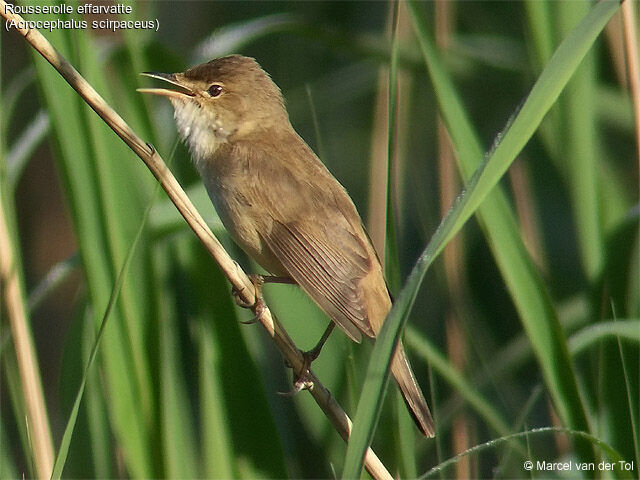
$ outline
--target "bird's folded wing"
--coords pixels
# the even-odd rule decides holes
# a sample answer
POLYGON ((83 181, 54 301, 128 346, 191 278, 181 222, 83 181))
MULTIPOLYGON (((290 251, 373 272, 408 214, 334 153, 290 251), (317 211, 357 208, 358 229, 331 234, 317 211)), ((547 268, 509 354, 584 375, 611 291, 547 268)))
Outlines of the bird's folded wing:
POLYGON ((272 229, 263 239, 296 282, 349 337, 358 342, 362 339, 361 332, 370 337, 375 336, 366 315, 366 311, 358 284, 370 269, 370 260, 365 251, 354 236, 340 225, 333 228, 329 225, 324 226, 324 239, 302 229, 296 222, 286 224, 274 220, 272 229))

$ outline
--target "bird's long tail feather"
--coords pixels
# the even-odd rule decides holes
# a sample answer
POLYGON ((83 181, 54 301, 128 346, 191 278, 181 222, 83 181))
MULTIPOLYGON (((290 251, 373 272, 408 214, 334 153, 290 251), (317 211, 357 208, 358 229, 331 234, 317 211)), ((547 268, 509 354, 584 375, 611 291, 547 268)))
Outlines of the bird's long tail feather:
POLYGON ((422 433, 428 437, 434 437, 435 431, 433 420, 425 399, 419 386, 416 381, 406 355, 402 342, 400 342, 397 347, 391 366, 391 372, 399 386, 404 399, 409 409, 416 424, 422 433))

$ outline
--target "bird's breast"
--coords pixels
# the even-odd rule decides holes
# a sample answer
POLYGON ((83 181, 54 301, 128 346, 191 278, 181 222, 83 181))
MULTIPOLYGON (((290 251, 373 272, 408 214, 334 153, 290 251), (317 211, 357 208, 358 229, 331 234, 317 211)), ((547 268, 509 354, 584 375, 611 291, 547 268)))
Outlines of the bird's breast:
POLYGON ((268 211, 261 205, 259 192, 254 189, 251 173, 247 168, 243 168, 242 160, 226 158, 216 155, 215 161, 206 162, 202 174, 207 192, 223 224, 234 240, 247 254, 273 275, 284 276, 289 276, 281 263, 263 242, 262 235, 271 229, 272 219, 268 211))

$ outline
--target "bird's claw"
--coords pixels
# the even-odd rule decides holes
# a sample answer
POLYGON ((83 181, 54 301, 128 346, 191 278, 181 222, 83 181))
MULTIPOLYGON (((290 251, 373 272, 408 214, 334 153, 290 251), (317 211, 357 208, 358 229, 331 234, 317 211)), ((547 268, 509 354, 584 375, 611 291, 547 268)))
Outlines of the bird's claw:
POLYGON ((303 377, 299 377, 294 383, 293 387, 290 391, 286 392, 279 392, 277 393, 283 396, 292 397, 299 393, 300 391, 305 390, 312 390, 314 385, 313 381, 303 377))
POLYGON ((248 276, 251 282, 254 286, 254 303, 249 303, 244 301, 241 295, 245 287, 238 289, 234 286, 232 288, 232 295, 237 305, 242 308, 249 308, 254 311, 255 315, 250 321, 242 321, 239 323, 248 324, 253 324, 260 320, 266 308, 262 295, 262 286, 264 282, 264 278, 260 275, 252 274, 248 276))
POLYGON ((245 321, 240 321, 240 323, 250 325, 260 321, 266 309, 266 305, 261 297, 260 298, 256 297, 254 304, 245 308, 253 308, 255 315, 251 320, 245 321))
MULTIPOLYGON (((301 373, 297 374, 294 378, 293 389, 287 392, 277 392, 284 396, 293 396, 303 390, 313 390, 314 383, 311 378, 310 370, 311 364, 317 357, 317 353, 313 351, 301 352, 303 359, 303 364, 301 369, 301 373)), ((286 361, 288 367, 292 366, 286 361)))

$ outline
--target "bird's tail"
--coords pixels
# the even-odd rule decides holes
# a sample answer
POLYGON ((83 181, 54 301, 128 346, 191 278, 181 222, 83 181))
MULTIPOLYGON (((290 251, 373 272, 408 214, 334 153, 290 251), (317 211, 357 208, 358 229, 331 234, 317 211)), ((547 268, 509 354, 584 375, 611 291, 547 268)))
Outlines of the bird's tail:
POLYGON ((404 399, 415 422, 418 427, 423 434, 428 437, 434 437, 435 431, 433 420, 425 399, 419 386, 416 381, 406 355, 402 342, 399 342, 395 352, 390 371, 398 384, 404 399))

